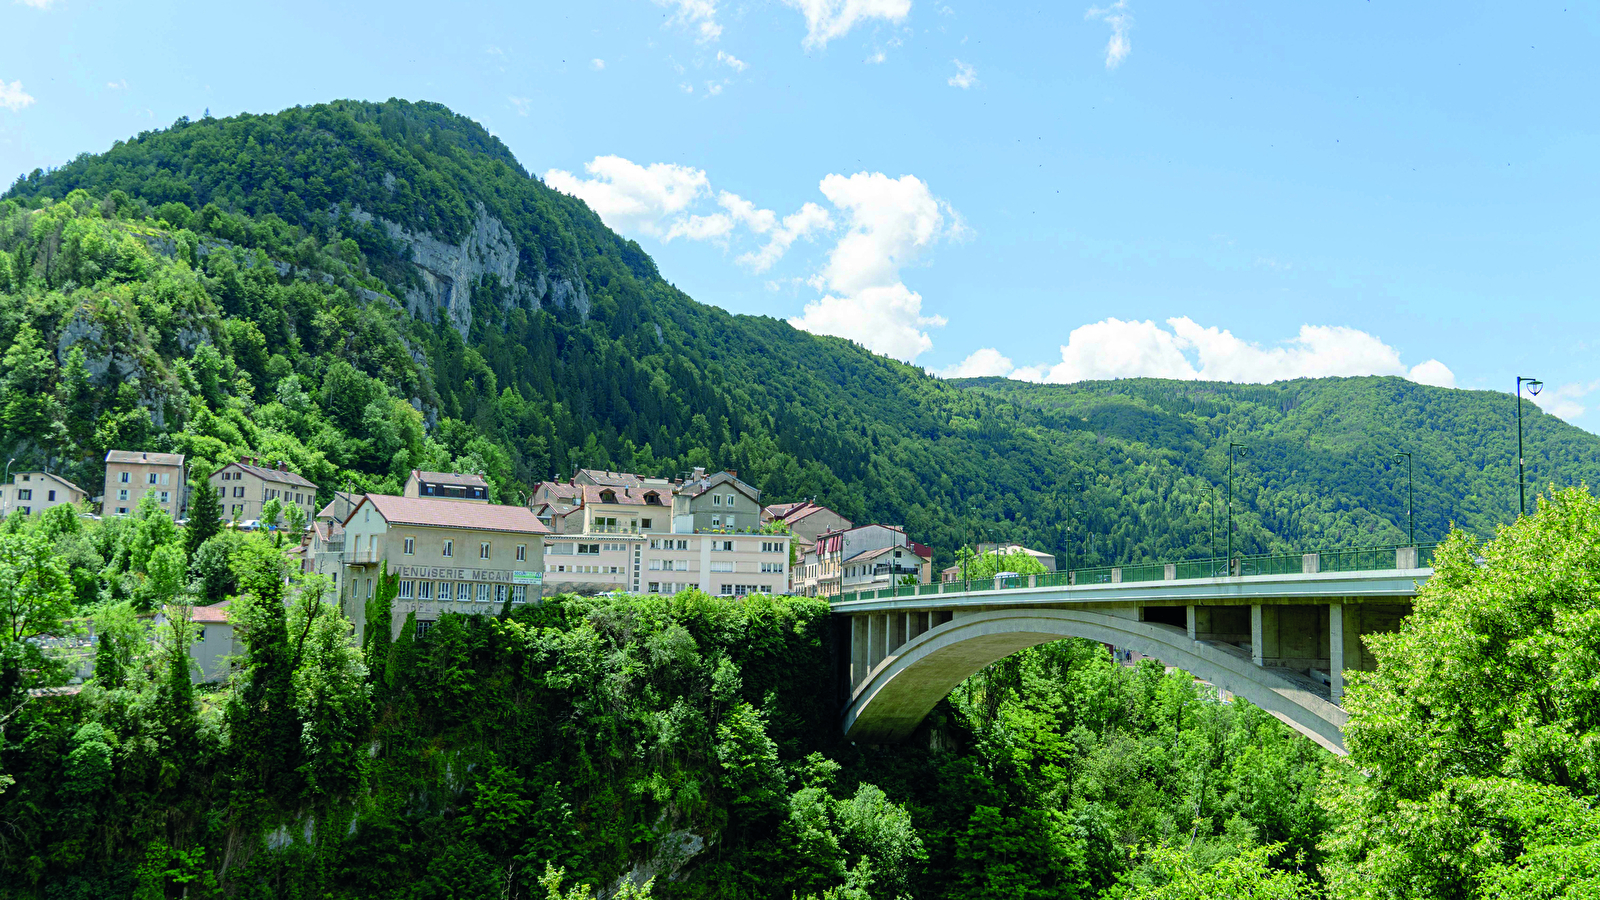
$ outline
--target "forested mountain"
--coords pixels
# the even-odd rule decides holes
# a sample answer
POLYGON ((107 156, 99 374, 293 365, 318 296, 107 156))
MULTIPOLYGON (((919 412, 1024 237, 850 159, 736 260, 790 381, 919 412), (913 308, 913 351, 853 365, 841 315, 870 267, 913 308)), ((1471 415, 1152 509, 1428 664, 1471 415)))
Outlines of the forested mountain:
MULTIPOLYGON (((1405 474, 1393 451, 1415 453, 1418 537, 1440 538, 1451 520, 1484 535, 1515 512, 1513 403, 1502 394, 1441 390, 1391 378, 1325 379, 1255 386, 1144 380, 1043 387, 995 380, 946 382, 838 339, 809 335, 773 318, 730 315, 673 289, 639 246, 610 232, 584 204, 532 178, 494 136, 440 105, 339 101, 267 115, 180 122, 17 181, 0 202, 0 340, 5 341, 0 446, 27 466, 50 462, 94 492, 107 447, 178 449, 207 462, 248 451, 286 458, 324 488, 395 488, 409 467, 484 470, 501 500, 516 503, 532 483, 588 465, 670 475, 697 465, 733 468, 775 500, 815 496, 856 520, 903 522, 946 563, 957 545, 982 533, 1006 536, 1092 564, 1208 553, 1214 484, 1226 492, 1228 441, 1256 446, 1236 474, 1241 548, 1248 550, 1399 542, 1405 535, 1405 474)), ((1525 410, 1531 483, 1600 481, 1600 440, 1529 407, 1525 410)))

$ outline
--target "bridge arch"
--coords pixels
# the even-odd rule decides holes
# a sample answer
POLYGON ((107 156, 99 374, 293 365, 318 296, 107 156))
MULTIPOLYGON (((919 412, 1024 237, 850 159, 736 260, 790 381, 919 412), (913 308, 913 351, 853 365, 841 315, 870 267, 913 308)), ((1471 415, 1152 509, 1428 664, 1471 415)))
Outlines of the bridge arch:
POLYGON ((934 627, 899 646, 870 671, 853 692, 843 722, 846 735, 857 742, 890 743, 909 737, 934 706, 962 681, 992 663, 1025 648, 1069 637, 1087 638, 1154 657, 1254 703, 1329 750, 1344 754, 1343 728, 1348 716, 1342 708, 1272 671, 1207 642, 1191 640, 1182 629, 1079 609, 1026 608, 973 611, 934 627))

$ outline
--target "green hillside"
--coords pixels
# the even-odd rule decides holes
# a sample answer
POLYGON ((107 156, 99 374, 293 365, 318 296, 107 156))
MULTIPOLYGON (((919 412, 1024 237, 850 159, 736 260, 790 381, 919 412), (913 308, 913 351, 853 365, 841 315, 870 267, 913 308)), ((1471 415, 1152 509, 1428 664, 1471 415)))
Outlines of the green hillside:
MULTIPOLYGON (((116 445, 178 450, 215 462, 249 450, 290 459, 322 487, 393 489, 409 468, 479 468, 508 503, 538 481, 586 465, 669 475, 697 465, 733 468, 776 500, 814 495, 854 519, 903 522, 947 564, 957 544, 980 533, 1016 539, 1093 564, 1207 553, 1211 511, 1205 487, 1226 484, 1226 442, 1250 441, 1258 451, 1238 472, 1239 545, 1247 550, 1397 542, 1404 537, 1404 472, 1386 458, 1402 448, 1415 452, 1419 537, 1440 537, 1451 520, 1484 534, 1515 513, 1513 405, 1503 394, 1440 390, 1390 378, 1330 379, 1252 386, 1146 381, 1039 386, 991 380, 948 383, 838 339, 809 335, 772 318, 730 315, 673 289, 638 246, 610 232, 582 202, 545 187, 482 127, 435 104, 337 102, 267 115, 180 122, 17 181, 0 202, 0 338, 10 348, 1 364, 0 448, 26 465, 50 462, 96 494, 103 450, 116 445)), ((1600 440, 1528 406, 1530 482, 1600 481, 1600 440)))

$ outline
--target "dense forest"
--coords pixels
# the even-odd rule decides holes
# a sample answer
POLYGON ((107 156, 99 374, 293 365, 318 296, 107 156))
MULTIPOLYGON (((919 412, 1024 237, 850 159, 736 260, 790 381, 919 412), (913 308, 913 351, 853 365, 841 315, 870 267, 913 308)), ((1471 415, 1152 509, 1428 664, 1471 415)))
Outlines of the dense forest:
MULTIPOLYGON (((500 501, 583 464, 669 475, 695 465, 735 468, 773 500, 815 496, 855 519, 903 522, 948 563, 965 540, 1019 539, 1082 564, 1205 555, 1228 476, 1228 442, 1250 445, 1236 472, 1238 543, 1247 550, 1402 542, 1406 531, 1404 450, 1415 460, 1418 537, 1448 540, 1403 632, 1370 640, 1379 667, 1348 687, 1350 758, 1334 759, 1261 711, 1151 662, 1123 667, 1100 645, 1070 640, 1021 652, 968 679, 899 747, 856 746, 841 736, 832 702, 837 649, 824 605, 800 598, 561 597, 492 617, 446 615, 434 628, 357 636, 321 577, 288 572, 282 537, 174 521, 148 503, 130 518, 88 519, 69 507, 0 521, 0 897, 443 897, 886 898, 1491 898, 1600 896, 1599 741, 1600 504, 1584 488, 1547 489, 1535 515, 1515 520, 1513 403, 1502 394, 1437 389, 1390 378, 1320 379, 1257 386, 1130 380, 1046 387, 989 379, 952 382, 769 318, 733 316, 685 297, 578 201, 546 188, 480 127, 434 104, 338 102, 271 115, 186 121, 18 181, 0 202, 0 451, 97 489, 109 447, 184 451, 197 469, 247 453, 287 462, 323 488, 394 491, 409 468, 482 471, 500 501), (191 685, 189 608, 226 601, 244 652, 228 682, 191 685), (76 654, 93 656, 94 676, 69 689, 76 654)), ((1600 439, 1527 408, 1530 482, 1596 482, 1600 439)))
MULTIPOLYGON (((180 122, 16 182, 0 203, 0 377, 18 406, 0 415, 0 447, 26 465, 50 463, 94 492, 106 447, 183 450, 205 465, 249 451, 288 460, 324 489, 391 489, 411 466, 483 471, 502 500, 516 503, 534 482, 586 466, 671 475, 698 466, 734 468, 774 500, 816 497, 854 519, 903 523, 947 565, 959 545, 987 535, 1026 542, 1074 564, 1124 563, 1209 554, 1213 514, 1225 505, 1230 440, 1253 445, 1235 476, 1237 544, 1247 551, 1400 543, 1407 535, 1405 467, 1392 454, 1414 454, 1418 537, 1439 539, 1453 522, 1483 537, 1515 513, 1514 403, 1502 394, 1436 389, 1393 378, 1318 379, 1259 386, 1136 380, 1046 387, 990 379, 950 383, 838 339, 809 335, 773 318, 729 315, 674 290, 637 245, 612 234, 582 202, 545 187, 478 125, 435 104, 338 102, 267 115, 180 122)), ((1600 481, 1600 440, 1527 406, 1529 481, 1536 486, 1600 481)))

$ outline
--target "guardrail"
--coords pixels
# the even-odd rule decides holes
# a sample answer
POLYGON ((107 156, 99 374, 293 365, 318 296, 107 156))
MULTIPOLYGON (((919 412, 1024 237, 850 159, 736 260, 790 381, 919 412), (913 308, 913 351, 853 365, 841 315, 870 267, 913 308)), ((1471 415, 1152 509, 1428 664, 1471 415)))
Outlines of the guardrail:
POLYGON ((1029 587, 1052 587, 1197 579, 1252 575, 1279 575, 1431 568, 1438 543, 1424 543, 1414 546, 1323 550, 1300 553, 1243 555, 1234 557, 1231 574, 1227 559, 1218 558, 1087 568, 1062 572, 907 586, 839 594, 832 602, 841 602, 956 593, 973 593, 1029 587))

